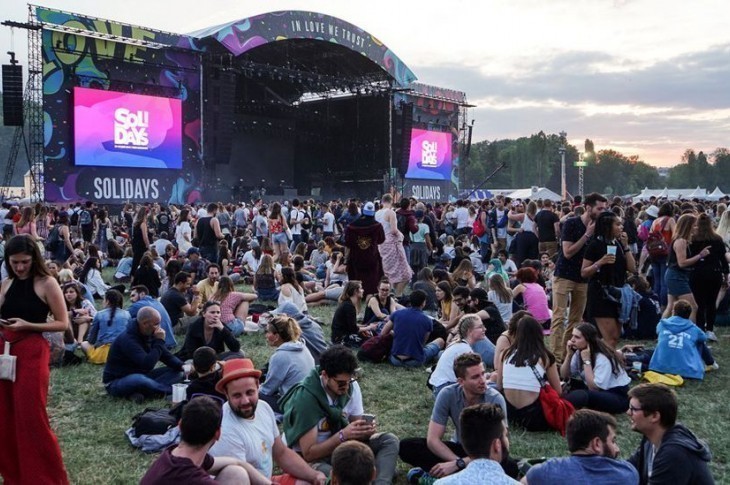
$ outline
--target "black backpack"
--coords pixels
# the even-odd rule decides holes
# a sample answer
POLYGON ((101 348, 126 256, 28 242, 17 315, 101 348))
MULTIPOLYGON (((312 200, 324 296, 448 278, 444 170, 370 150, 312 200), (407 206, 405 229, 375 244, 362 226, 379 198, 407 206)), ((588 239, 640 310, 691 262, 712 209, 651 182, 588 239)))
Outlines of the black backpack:
POLYGON ((45 242, 45 248, 49 251, 53 252, 57 250, 59 246, 62 242, 60 235, 60 230, 58 225, 54 226, 45 242))
POLYGON ((132 427, 137 437, 144 435, 158 435, 166 433, 169 429, 177 426, 179 419, 171 409, 166 408, 158 409, 146 408, 144 411, 134 416, 132 427))

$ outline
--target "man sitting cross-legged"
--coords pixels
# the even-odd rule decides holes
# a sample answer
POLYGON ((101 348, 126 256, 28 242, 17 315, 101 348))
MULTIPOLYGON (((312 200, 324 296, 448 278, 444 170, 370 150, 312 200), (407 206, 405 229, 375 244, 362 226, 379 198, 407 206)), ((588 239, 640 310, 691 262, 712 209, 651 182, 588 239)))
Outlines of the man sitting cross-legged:
POLYGON ((180 443, 167 448, 156 460, 141 480, 140 485, 160 485, 175 484, 200 485, 221 483, 226 484, 246 485, 250 483, 245 464, 233 458, 223 457, 214 458, 207 452, 220 436, 221 418, 221 409, 219 404, 209 397, 201 396, 193 399, 185 406, 179 426, 181 439, 180 443))
POLYGON ((566 438, 571 457, 552 458, 531 468, 522 480, 522 484, 605 483, 638 484, 638 474, 631 464, 618 458, 620 450, 616 440, 616 419, 609 414, 587 409, 580 409, 568 421, 566 438))
POLYGON ((502 485, 512 485, 520 483, 504 473, 504 466, 509 458, 509 442, 505 416, 499 406, 492 404, 477 404, 465 408, 461 414, 459 421, 462 432, 463 445, 468 457, 469 462, 465 469, 447 477, 434 481, 439 485, 466 485, 479 484, 502 485))
POLYGON ((327 474, 331 472, 330 458, 337 447, 342 443, 352 440, 362 441, 371 448, 375 456, 377 474, 372 484, 392 484, 398 453, 398 437, 389 433, 378 433, 375 421, 363 419, 363 403, 361 391, 355 379, 357 360, 351 350, 341 345, 334 345, 320 355, 320 366, 314 368, 302 382, 289 390, 279 402, 284 412, 283 428, 289 445, 299 452, 312 467, 327 474))
MULTIPOLYGON (((400 448, 400 458, 418 469, 411 470, 414 474, 427 472, 434 477, 444 477, 464 469, 469 462, 462 444, 461 437, 464 431, 461 427, 459 417, 464 408, 471 405, 481 403, 495 404, 502 409, 506 427, 506 404, 503 396, 493 389, 487 386, 487 378, 483 363, 479 354, 471 352, 458 356, 454 362, 454 372, 457 378, 457 383, 444 387, 437 395, 428 429, 427 438, 413 438, 402 440, 400 448), (450 417, 456 429, 455 441, 442 441, 450 417)), ((513 461, 508 463, 508 473, 512 476, 517 476, 517 468, 513 461)))

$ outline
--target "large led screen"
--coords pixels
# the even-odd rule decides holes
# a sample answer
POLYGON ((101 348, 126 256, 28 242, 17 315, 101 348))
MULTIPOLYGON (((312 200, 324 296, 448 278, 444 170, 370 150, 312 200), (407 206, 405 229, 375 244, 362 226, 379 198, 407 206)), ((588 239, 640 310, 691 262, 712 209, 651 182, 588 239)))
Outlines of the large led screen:
POLYGON ((100 90, 76 87, 74 91, 74 144, 75 164, 81 166, 98 166, 124 168, 159 168, 182 169, 182 141, 181 100, 177 99, 100 90))
POLYGON ((409 164, 405 177, 411 179, 451 180, 452 158, 452 133, 431 131, 420 129, 412 129, 409 164))

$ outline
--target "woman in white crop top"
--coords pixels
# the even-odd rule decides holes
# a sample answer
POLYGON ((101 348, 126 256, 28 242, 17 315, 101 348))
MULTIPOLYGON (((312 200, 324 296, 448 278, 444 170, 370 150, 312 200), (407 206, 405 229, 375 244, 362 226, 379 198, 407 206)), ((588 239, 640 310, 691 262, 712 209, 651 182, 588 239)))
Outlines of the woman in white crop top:
POLYGON ((561 367, 561 376, 566 380, 570 378, 571 390, 565 397, 577 409, 586 408, 613 414, 625 413, 629 407, 628 386, 631 380, 616 356, 615 352, 599 337, 597 328, 589 323, 582 323, 574 329, 566 349, 566 358, 561 367))
POLYGON ((502 365, 497 371, 498 386, 503 389, 508 411, 508 417, 511 422, 518 424, 529 431, 546 431, 551 429, 546 420, 539 399, 541 383, 535 374, 546 380, 556 391, 560 396, 561 392, 561 385, 554 356, 545 346, 541 325, 531 316, 523 316, 517 323, 514 341, 504 352, 502 365))

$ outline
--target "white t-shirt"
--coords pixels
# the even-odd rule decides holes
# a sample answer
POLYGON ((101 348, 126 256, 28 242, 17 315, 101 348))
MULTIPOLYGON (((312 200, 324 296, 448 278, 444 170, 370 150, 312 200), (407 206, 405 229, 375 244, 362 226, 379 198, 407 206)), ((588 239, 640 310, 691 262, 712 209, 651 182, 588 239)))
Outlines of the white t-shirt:
MULTIPOLYGON (((343 408, 343 414, 347 419, 351 416, 361 416, 364 412, 361 390, 357 382, 351 382, 352 392, 351 398, 343 408)), ((329 428, 329 425, 326 418, 323 417, 317 424, 317 444, 324 442, 332 436, 332 432, 329 428)), ((301 449, 297 443, 292 447, 296 452, 301 452, 301 449)), ((335 401, 327 395, 328 400, 331 405, 335 404, 335 401)))
POLYGON ((469 210, 465 207, 459 207, 453 212, 456 218, 457 224, 457 229, 460 229, 464 228, 469 227, 469 210))
POLYGON ((509 274, 509 273, 513 273, 517 271, 517 268, 513 260, 512 260, 508 258, 502 265, 505 272, 509 274))
POLYGON ((322 216, 323 232, 327 232, 330 233, 334 232, 334 228, 335 218, 331 212, 327 212, 322 216))
POLYGON ((508 302, 504 302, 500 301, 499 297, 494 290, 488 290, 488 297, 489 301, 493 302, 499 311, 502 318, 504 322, 509 322, 513 314, 513 304, 511 300, 508 302))
POLYGON ((184 221, 176 227, 176 232, 175 236, 178 248, 181 252, 185 252, 192 246, 191 242, 185 239, 184 235, 187 233, 188 239, 192 239, 191 235, 192 231, 189 221, 184 221))
MULTIPOLYGON (((602 353, 596 354, 595 365, 593 369, 594 377, 594 382, 597 387, 601 389, 606 390, 616 387, 626 386, 632 381, 625 371, 622 366, 619 366, 619 371, 618 375, 614 374, 609 359, 602 353)), ((573 355, 570 366, 571 375, 578 376, 585 381, 585 374, 581 366, 581 359, 580 352, 576 351, 573 355)))
POLYGON ((260 264, 260 261, 256 259, 254 255, 253 250, 248 250, 250 251, 245 252, 243 258, 244 263, 246 263, 251 270, 251 271, 256 272, 260 264))
POLYGON ((266 217, 260 214, 254 219, 255 224, 256 236, 268 236, 268 222, 266 217))
POLYGON ((305 213, 301 210, 297 208, 292 208, 290 212, 289 221, 290 228, 293 235, 301 235, 301 222, 303 221, 305 213))
POLYGON ((265 401, 259 399, 253 419, 244 419, 233 413, 228 402, 223 405, 223 413, 220 438, 208 452, 215 457, 221 457, 226 456, 235 458, 250 464, 266 477, 271 478, 273 469, 273 459, 272 452, 275 439, 280 435, 272 409, 265 401))
POLYGON ((435 369, 429 378, 429 382, 432 386, 437 387, 449 383, 456 383, 457 379, 454 372, 453 363, 458 356, 468 352, 472 352, 472 348, 467 343, 462 341, 449 346, 444 351, 439 359, 435 369))

